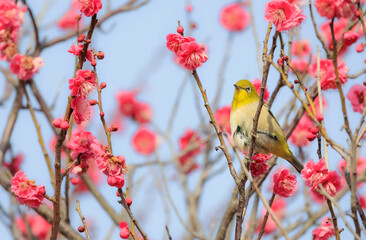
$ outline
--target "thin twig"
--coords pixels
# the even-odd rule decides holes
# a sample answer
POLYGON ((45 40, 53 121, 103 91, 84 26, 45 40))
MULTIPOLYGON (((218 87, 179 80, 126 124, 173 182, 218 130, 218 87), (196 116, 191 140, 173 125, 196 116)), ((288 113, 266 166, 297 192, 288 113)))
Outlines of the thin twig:
POLYGON ((27 106, 31 115, 33 122, 36 128, 36 131, 38 136, 38 140, 42 150, 46 163, 50 176, 53 187, 55 187, 55 182, 54 173, 52 169, 51 162, 43 139, 41 131, 40 126, 37 120, 31 104, 31 102, 25 87, 25 84, 22 80, 21 85, 22 86, 27 102, 27 106))
POLYGON ((121 200, 119 202, 125 209, 131 220, 138 230, 142 236, 144 240, 148 240, 146 233, 143 231, 137 220, 134 216, 130 209, 130 208, 127 204, 125 199, 124 194, 121 188, 118 188, 118 192, 121 200))
MULTIPOLYGON (((263 219, 262 225, 261 226, 260 231, 258 235, 257 240, 260 240, 262 237, 264 233, 266 224, 268 219, 269 213, 268 211, 267 211, 263 219)), ((272 193, 271 199, 269 201, 269 206, 272 207, 273 202, 276 195, 274 194, 276 193, 272 193)))
POLYGON ((85 234, 87 238, 87 240, 90 240, 89 232, 88 229, 87 224, 85 220, 85 218, 82 213, 80 208, 80 204, 79 200, 76 200, 76 205, 77 203, 76 210, 78 213, 82 222, 83 226, 84 226, 85 234))

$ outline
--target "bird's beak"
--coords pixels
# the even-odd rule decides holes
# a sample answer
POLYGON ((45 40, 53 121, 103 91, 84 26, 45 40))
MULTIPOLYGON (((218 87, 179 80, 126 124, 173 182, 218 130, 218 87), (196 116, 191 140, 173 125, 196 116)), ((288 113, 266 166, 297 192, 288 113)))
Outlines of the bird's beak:
POLYGON ((238 90, 240 89, 238 85, 234 84, 235 89, 238 90))

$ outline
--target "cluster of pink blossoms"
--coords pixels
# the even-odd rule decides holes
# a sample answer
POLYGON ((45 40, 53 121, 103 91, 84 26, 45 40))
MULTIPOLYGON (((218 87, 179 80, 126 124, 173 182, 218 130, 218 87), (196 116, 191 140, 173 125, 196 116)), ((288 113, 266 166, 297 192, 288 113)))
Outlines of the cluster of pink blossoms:
POLYGON ((329 171, 327 167, 324 159, 320 159, 318 163, 314 163, 312 159, 305 164, 304 168, 301 173, 302 178, 305 180, 305 184, 310 187, 313 195, 319 200, 324 200, 327 198, 318 191, 321 189, 318 184, 321 184, 327 193, 331 196, 335 196, 338 191, 342 189, 342 181, 340 176, 334 171, 329 171))
POLYGON ((73 97, 71 103, 71 107, 73 110, 73 115, 74 119, 77 124, 82 124, 90 119, 90 115, 91 109, 88 98, 89 93, 93 91, 95 87, 95 76, 93 72, 89 70, 77 70, 75 78, 69 79, 69 88, 73 97))
MULTIPOLYGON (((95 161, 97 165, 99 170, 104 173, 107 177, 107 183, 111 186, 119 188, 122 188, 124 184, 124 175, 127 171, 127 166, 125 162, 125 158, 121 156, 116 157, 111 154, 107 152, 106 147, 103 147, 101 143, 88 131, 79 129, 74 131, 71 137, 70 141, 68 141, 66 145, 71 151, 70 155, 73 160, 79 159, 78 160, 77 164, 72 167, 70 171, 72 174, 79 175, 86 173, 89 168, 90 161, 95 161)), ((77 181, 75 184, 79 183, 77 181)))
POLYGON ((24 159, 24 156, 21 152, 13 157, 9 163, 5 162, 4 163, 4 167, 6 167, 13 175, 20 170, 20 166, 22 163, 24 159))
POLYGON ((340 18, 349 18, 353 16, 356 12, 357 8, 356 7, 356 1, 352 0, 315 0, 314 4, 317 9, 317 10, 320 15, 329 19, 331 19, 335 17, 340 18))
MULTIPOLYGON (((340 40, 343 36, 343 44, 341 48, 339 53, 340 55, 344 54, 349 46, 350 46, 358 40, 362 35, 363 34, 362 29, 362 25, 360 24, 356 24, 351 30, 347 31, 346 30, 349 19, 347 18, 342 18, 335 21, 333 26, 334 30, 334 38, 338 44, 340 40)), ((333 49, 332 37, 330 25, 331 21, 326 21, 325 23, 320 26, 320 30, 326 41, 329 49, 333 49)), ((358 44, 356 47, 356 52, 357 50, 357 46, 359 46, 358 44)))
POLYGON ((233 3, 228 5, 223 8, 220 14, 220 22, 222 26, 226 29, 230 31, 234 31, 238 32, 241 31, 246 28, 249 24, 250 18, 248 12, 243 8, 241 4, 235 3, 233 3))
POLYGON ((304 12, 300 9, 301 5, 301 1, 283 0, 272 0, 266 3, 264 10, 265 14, 265 20, 271 22, 276 26, 276 30, 280 32, 286 31, 299 26, 306 17, 301 13, 304 12))
POLYGON ((80 161, 75 165, 74 165, 70 172, 77 175, 81 175, 87 171, 89 166, 87 161, 94 161, 98 158, 104 153, 102 144, 95 138, 91 132, 81 129, 72 132, 71 139, 67 142, 66 147, 70 149, 71 151, 70 155, 73 160, 77 159, 80 161))
POLYGON ((353 109, 354 112, 358 112, 362 114, 364 105, 366 92, 366 87, 365 85, 355 84, 350 89, 347 95, 347 99, 351 102, 353 109))
POLYGON ((273 193, 285 198, 289 197, 296 191, 297 187, 296 175, 290 173, 288 169, 282 168, 277 171, 274 175, 273 180, 274 185, 273 186, 273 193))
POLYGON ((141 126, 134 135, 132 139, 132 145, 135 150, 139 153, 145 155, 149 155, 153 153, 157 147, 158 141, 156 133, 155 133, 144 126, 141 126))
MULTIPOLYGON (((312 119, 306 114, 306 115, 302 116, 302 117, 294 130, 291 135, 289 139, 290 142, 296 146, 301 147, 307 146, 312 141, 316 138, 319 131, 319 128, 315 126, 315 125, 312 119)), ((316 112, 315 117, 318 121, 322 121, 324 116, 320 113, 319 98, 314 99, 314 107, 316 112)), ((325 112, 327 106, 327 102, 324 96, 322 98, 322 102, 323 112, 325 112)))
POLYGON ((24 21, 24 14, 27 10, 26 7, 22 7, 19 1, 17 5, 14 1, 10 0, 2 0, 0 3, 0 49, 1 55, 0 59, 10 61, 12 57, 16 52, 16 45, 18 38, 19 31, 21 26, 24 21))
POLYGON ((7 60, 10 64, 10 69, 12 73, 16 75, 21 80, 28 80, 32 78, 35 73, 43 66, 42 58, 38 57, 33 58, 29 56, 23 55, 18 53, 17 46, 18 36, 21 26, 24 21, 24 14, 28 8, 22 6, 20 2, 17 4, 10 0, 4 0, 0 2, 0 60, 7 60))
POLYGON ((332 221, 329 217, 324 217, 319 227, 315 228, 312 232, 313 238, 315 240, 327 240, 331 237, 335 235, 334 227, 332 221))
POLYGON ((194 38, 190 37, 185 37, 178 33, 179 34, 168 34, 166 38, 167 42, 166 45, 169 50, 175 53, 176 56, 180 65, 189 70, 194 70, 199 67, 205 62, 206 62, 208 58, 206 54, 206 47, 202 44, 197 43, 194 38))
POLYGON ((102 9, 102 5, 101 0, 74 0, 73 4, 75 7, 77 9, 83 14, 87 17, 90 17, 96 14, 102 9))
POLYGON ((73 30, 77 28, 78 21, 80 21, 80 14, 77 13, 76 9, 72 6, 63 16, 63 17, 59 19, 57 23, 58 27, 65 30, 67 29, 71 29, 73 30))
POLYGON ((267 172, 269 167, 268 166, 267 161, 272 157, 272 153, 267 155, 259 153, 259 154, 254 155, 252 158, 253 161, 255 161, 250 164, 250 171, 253 177, 257 177, 266 173, 267 172))
MULTIPOLYGON (((296 126, 289 139, 290 142, 296 146, 301 147, 303 147, 309 145, 310 142, 308 138, 309 133, 311 133, 312 129, 315 129, 315 125, 313 121, 306 115, 302 117, 299 122, 296 126)), ((316 133, 317 131, 319 129, 316 129, 316 133)))
MULTIPOLYGON (((281 221, 285 216, 286 201, 282 198, 275 198, 272 204, 271 209, 276 217, 281 221)), ((277 230, 278 228, 276 224, 272 218, 270 214, 268 217, 268 219, 264 229, 264 234, 269 234, 277 230)), ((255 231, 258 232, 259 232, 262 225, 263 219, 267 211, 265 208, 262 211, 261 215, 262 220, 260 220, 257 222, 257 226, 258 226, 255 231)))
POLYGON ((136 98, 137 92, 138 91, 120 91, 116 93, 116 98, 119 105, 119 109, 123 116, 129 117, 140 124, 145 124, 150 122, 153 116, 153 112, 151 107, 148 103, 140 101, 136 98))
POLYGON ((28 80, 32 78, 34 74, 38 72, 39 70, 43 65, 43 59, 39 57, 35 57, 35 58, 17 53, 17 54, 14 55, 10 64, 10 68, 12 72, 12 73, 17 75, 19 79, 24 80, 28 80))
POLYGON ((29 180, 26 175, 23 171, 19 170, 19 171, 15 173, 15 174, 11 180, 11 189, 12 191, 16 196, 17 201, 21 204, 23 204, 29 207, 36 208, 43 204, 42 203, 42 202, 44 198, 45 191, 45 187, 42 185, 37 186, 33 180, 29 180))
MULTIPOLYGON (((196 147, 190 151, 184 154, 183 156, 179 157, 179 161, 184 173, 188 174, 199 167, 199 166, 195 161, 195 157, 204 149, 205 145, 203 142, 196 147)), ((187 129, 184 134, 179 140, 179 143, 180 151, 183 151, 192 145, 196 144, 201 140, 197 132, 194 131, 190 129, 187 129)))
MULTIPOLYGON (((305 59, 311 52, 311 48, 310 44, 308 40, 297 40, 299 41, 294 41, 292 45, 292 51, 293 57, 291 60, 291 64, 300 74, 307 72, 307 67, 308 61, 309 60, 305 59)), ((292 69, 289 70, 292 71, 292 69)))
POLYGON ((96 160, 99 170, 101 170, 107 177, 107 182, 110 186, 114 187, 121 188, 124 186, 124 175, 127 171, 127 166, 125 160, 125 158, 121 155, 117 157, 116 157, 109 153, 104 153, 104 154, 97 158, 96 160))
POLYGON ((44 219, 44 218, 37 214, 38 215, 27 215, 26 218, 27 225, 24 220, 22 216, 20 216, 16 218, 15 223, 18 228, 24 237, 28 236, 27 235, 27 226, 28 224, 29 225, 32 235, 38 239, 43 240, 49 239, 50 235, 49 236, 52 225, 44 219))
POLYGON ((231 136, 230 117, 231 109, 231 105, 226 105, 216 110, 214 116, 217 123, 221 131, 225 131, 226 132, 231 136))
MULTIPOLYGON (((337 88, 336 81, 336 75, 334 69, 333 60, 331 59, 321 59, 320 62, 320 69, 319 73, 321 86, 322 90, 332 89, 336 89, 337 88)), ((338 60, 338 70, 340 83, 343 84, 347 82, 347 78, 348 68, 344 62, 340 60, 338 60)), ((309 71, 314 78, 317 78, 317 63, 315 62, 309 67, 309 71)))

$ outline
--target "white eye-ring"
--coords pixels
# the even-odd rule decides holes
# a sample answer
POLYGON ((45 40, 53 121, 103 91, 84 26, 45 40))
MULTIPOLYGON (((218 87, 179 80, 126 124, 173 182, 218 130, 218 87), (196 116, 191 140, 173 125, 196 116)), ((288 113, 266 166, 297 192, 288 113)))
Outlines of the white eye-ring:
POLYGON ((248 93, 251 93, 251 89, 248 85, 245 89, 248 93))

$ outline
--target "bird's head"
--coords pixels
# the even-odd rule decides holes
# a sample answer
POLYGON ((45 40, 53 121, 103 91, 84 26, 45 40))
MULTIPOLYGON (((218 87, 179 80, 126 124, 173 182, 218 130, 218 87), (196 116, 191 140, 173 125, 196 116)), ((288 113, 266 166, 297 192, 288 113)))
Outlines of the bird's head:
POLYGON ((235 108, 239 107, 254 101, 258 101, 259 97, 257 93, 255 88, 251 82, 247 80, 241 80, 234 84, 235 90, 234 96, 233 98, 232 107, 235 108))

